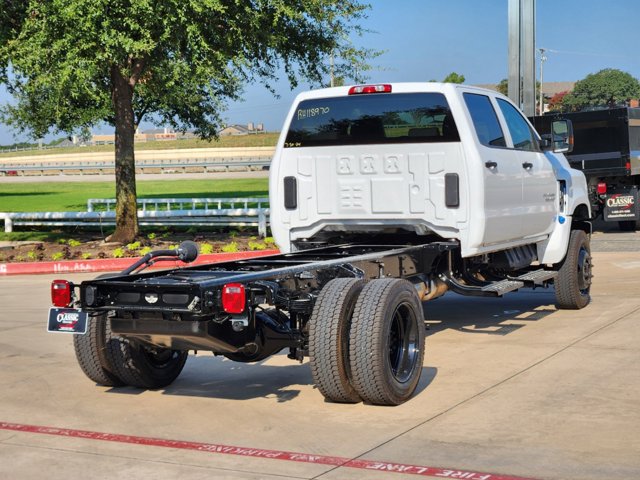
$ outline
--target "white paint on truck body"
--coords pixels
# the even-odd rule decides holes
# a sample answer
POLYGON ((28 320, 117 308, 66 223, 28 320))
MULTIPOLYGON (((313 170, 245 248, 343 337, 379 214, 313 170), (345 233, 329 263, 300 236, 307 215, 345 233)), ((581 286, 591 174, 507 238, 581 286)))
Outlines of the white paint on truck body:
POLYGON ((509 100, 496 92, 462 85, 431 83, 391 83, 391 93, 349 95, 349 86, 300 93, 288 114, 270 169, 271 230, 282 252, 293 251, 295 241, 313 238, 321 232, 351 232, 365 234, 398 229, 412 231, 422 235, 435 234, 442 238, 459 240, 463 258, 521 245, 537 243, 541 261, 563 259, 568 237, 564 231, 573 210, 580 202, 588 206, 585 180, 580 172, 572 171, 563 155, 545 154, 537 146, 539 138, 528 123, 535 148, 525 152, 516 147, 513 136, 521 134, 512 124, 525 125, 514 115, 521 115, 509 100), (491 106, 502 131, 502 137, 496 146, 479 140, 486 137, 481 117, 471 115, 470 106, 473 102, 491 106), (445 191, 447 176, 457 177, 458 205, 447 205, 445 191), (288 176, 296 180, 295 208, 285 209, 285 180, 288 176), (559 212, 559 178, 569 182, 567 211, 559 212), (385 102, 373 115, 367 109, 378 102, 385 102), (404 107, 391 111, 394 105, 409 105, 416 99, 415 109, 404 107), (373 133, 378 128, 379 117, 384 117, 384 131, 373 133))

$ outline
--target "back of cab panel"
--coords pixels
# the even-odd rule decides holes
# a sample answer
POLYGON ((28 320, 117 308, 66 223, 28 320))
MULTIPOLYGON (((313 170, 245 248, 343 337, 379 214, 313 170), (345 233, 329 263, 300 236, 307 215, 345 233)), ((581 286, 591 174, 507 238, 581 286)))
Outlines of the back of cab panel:
POLYGON ((423 235, 434 233, 447 238, 455 238, 468 221, 467 177, 460 137, 445 95, 440 91, 419 91, 412 83, 399 86, 386 85, 384 92, 358 93, 348 87, 320 90, 299 95, 289 115, 279 141, 271 167, 270 192, 271 227, 275 240, 283 252, 291 251, 297 241, 348 233, 367 234, 382 232, 407 231, 423 235))

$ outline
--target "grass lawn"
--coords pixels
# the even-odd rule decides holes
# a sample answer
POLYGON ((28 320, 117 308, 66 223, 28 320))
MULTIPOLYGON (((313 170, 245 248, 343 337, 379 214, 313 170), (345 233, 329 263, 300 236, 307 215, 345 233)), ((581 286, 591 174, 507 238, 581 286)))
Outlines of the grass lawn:
MULTIPOLYGON (((0 211, 5 212, 80 211, 86 211, 88 198, 115 198, 115 182, 76 183, 50 182, 41 183, 4 183, 0 185, 0 211)), ((137 192, 139 198, 241 197, 268 197, 268 178, 258 178, 256 179, 194 180, 137 181, 137 192)))

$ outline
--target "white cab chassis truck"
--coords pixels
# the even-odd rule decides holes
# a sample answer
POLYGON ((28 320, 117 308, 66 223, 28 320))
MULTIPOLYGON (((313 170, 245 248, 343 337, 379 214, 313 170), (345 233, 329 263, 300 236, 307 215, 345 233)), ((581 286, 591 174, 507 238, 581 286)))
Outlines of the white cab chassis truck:
POLYGON ((405 83, 321 89, 299 95, 289 112, 270 168, 271 228, 281 253, 273 256, 145 273, 144 267, 166 257, 192 261, 198 254, 194 243, 186 242, 177 249, 152 252, 119 274, 74 285, 64 280, 53 281, 49 330, 74 332, 74 346, 79 365, 89 378, 100 385, 127 385, 149 389, 166 387, 180 374, 190 350, 206 350, 240 362, 257 362, 286 348, 291 359, 309 359, 314 383, 328 401, 397 405, 409 399, 419 382, 425 350, 423 304, 451 291, 463 295, 497 297, 521 288, 554 287, 558 308, 580 309, 589 304, 592 267, 589 240, 591 232, 589 202, 584 174, 570 168, 562 152, 571 149, 571 124, 566 121, 555 130, 568 132, 565 139, 542 140, 516 106, 496 92, 460 85, 429 83, 405 83))

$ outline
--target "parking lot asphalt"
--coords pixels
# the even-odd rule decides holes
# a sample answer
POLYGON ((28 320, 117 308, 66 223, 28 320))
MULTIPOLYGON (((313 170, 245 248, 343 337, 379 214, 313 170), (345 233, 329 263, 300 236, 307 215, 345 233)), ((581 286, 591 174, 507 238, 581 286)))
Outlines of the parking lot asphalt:
MULTIPOLYGON (((85 377, 76 364, 70 335, 46 333, 45 326, 50 281, 60 275, 0 277, 2 307, 0 320, 0 478, 40 479, 113 478, 319 479, 460 478, 469 480, 568 479, 640 479, 640 348, 640 295, 637 288, 640 271, 640 251, 596 251, 592 303, 581 311, 556 311, 553 290, 522 291, 497 299, 468 298, 450 294, 426 305, 426 321, 430 327, 422 379, 415 397, 399 407, 327 404, 312 384, 308 362, 300 365, 280 354, 257 364, 239 364, 205 353, 190 356, 183 374, 169 387, 156 391, 98 387, 85 377)), ((94 276, 76 274, 65 277, 74 281, 94 276)))

